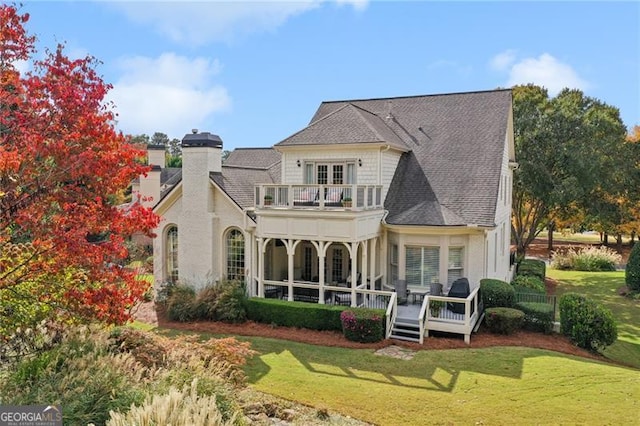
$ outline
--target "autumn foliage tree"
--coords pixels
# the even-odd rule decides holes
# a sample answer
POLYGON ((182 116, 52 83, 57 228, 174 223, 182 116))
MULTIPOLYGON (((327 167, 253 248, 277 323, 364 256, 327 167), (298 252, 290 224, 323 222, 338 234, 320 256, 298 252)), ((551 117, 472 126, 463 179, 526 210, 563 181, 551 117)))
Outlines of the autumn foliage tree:
POLYGON ((62 45, 44 54, 44 59, 35 60, 34 37, 29 36, 24 27, 29 18, 13 6, 0 5, 0 340, 15 327, 29 325, 44 319, 117 323, 127 321, 130 307, 146 292, 147 284, 137 280, 133 271, 119 266, 127 256, 125 240, 136 232, 150 235, 158 220, 152 211, 136 204, 123 208, 116 205, 114 195, 147 169, 135 160, 144 154, 133 146, 114 127, 114 113, 104 99, 109 87, 94 70, 98 62, 93 58, 71 59, 66 56, 62 45), (31 72, 21 73, 15 65, 21 61, 31 61, 31 72))

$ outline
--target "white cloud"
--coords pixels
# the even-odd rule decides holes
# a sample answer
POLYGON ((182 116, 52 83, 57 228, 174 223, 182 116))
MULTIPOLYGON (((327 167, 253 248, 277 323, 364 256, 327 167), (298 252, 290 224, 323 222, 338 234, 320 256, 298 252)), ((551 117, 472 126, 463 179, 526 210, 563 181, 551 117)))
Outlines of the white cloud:
POLYGON ((127 134, 152 134, 156 132, 164 132, 171 138, 180 138, 192 128, 205 127, 213 114, 230 109, 231 99, 225 88, 213 82, 213 77, 220 72, 221 66, 217 60, 213 61, 203 58, 191 59, 171 53, 165 53, 156 58, 136 57, 121 60, 119 64, 123 73, 108 96, 108 100, 113 101, 116 107, 118 128, 127 134))
POLYGON ((361 11, 365 10, 368 6, 369 2, 369 0, 336 0, 336 3, 340 5, 349 5, 353 7, 356 11, 361 11))
POLYGON ((512 65, 516 58, 516 51, 511 49, 500 53, 493 57, 490 63, 491 68, 496 70, 501 71, 508 69, 512 65))
POLYGON ((568 64, 562 62, 553 56, 547 53, 543 53, 538 57, 518 59, 516 62, 515 51, 507 51, 497 55, 491 60, 490 65, 495 69, 508 72, 507 88, 515 85, 532 83, 546 88, 551 96, 555 96, 564 88, 575 88, 585 90, 591 86, 589 82, 579 76, 577 72, 568 64))
MULTIPOLYGON (((160 2, 152 0, 153 4, 148 1, 134 2, 125 1, 109 3, 110 6, 121 11, 132 21, 154 27, 157 31, 175 42, 202 45, 212 41, 230 41, 249 34, 275 30, 290 18, 320 7, 327 0, 307 0, 285 1, 260 0, 248 1, 230 1, 160 2)), ((339 4, 348 4, 358 11, 364 10, 368 5, 369 0, 334 0, 339 4)))

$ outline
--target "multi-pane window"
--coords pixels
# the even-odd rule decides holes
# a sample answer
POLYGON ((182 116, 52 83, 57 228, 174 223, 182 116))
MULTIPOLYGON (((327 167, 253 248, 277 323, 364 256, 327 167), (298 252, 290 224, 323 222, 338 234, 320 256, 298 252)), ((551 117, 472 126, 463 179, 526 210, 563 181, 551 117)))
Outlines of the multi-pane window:
POLYGON ((227 233, 226 243, 227 261, 227 278, 230 280, 235 280, 244 281, 245 273, 245 245, 244 236, 240 230, 236 229, 233 229, 227 233))
POLYGON ((409 246, 405 248, 406 252, 406 267, 405 271, 406 281, 408 286, 416 286, 429 287, 431 283, 439 282, 439 247, 411 247, 409 246))
POLYGON ((309 246, 305 246, 303 252, 304 257, 303 268, 303 279, 309 282, 312 278, 313 270, 313 248, 309 246))
POLYGON ((449 247, 448 268, 448 274, 447 281, 449 285, 455 280, 464 276, 463 261, 463 247, 449 247))
POLYGON ((178 267, 178 229, 176 226, 172 226, 167 232, 166 237, 166 259, 167 277, 168 281, 172 283, 176 283, 178 279, 179 272, 178 267))
POLYGON ((398 279, 398 245, 394 244, 390 246, 390 277, 392 283, 396 283, 398 279))
POLYGON ((343 264, 343 252, 341 248, 333 248, 332 265, 332 282, 338 282, 342 280, 343 264))

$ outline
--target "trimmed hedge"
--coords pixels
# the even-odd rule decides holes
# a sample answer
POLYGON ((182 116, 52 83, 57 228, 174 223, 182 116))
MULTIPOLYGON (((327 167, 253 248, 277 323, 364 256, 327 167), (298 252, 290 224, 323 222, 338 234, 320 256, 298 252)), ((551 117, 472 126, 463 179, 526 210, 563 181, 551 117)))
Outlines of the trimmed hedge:
POLYGON ((509 335, 518 330, 522 327, 525 315, 524 312, 517 309, 502 307, 493 307, 485 310, 485 320, 488 328, 492 333, 509 335))
POLYGON ((625 283, 629 289, 635 292, 640 292, 640 243, 636 243, 631 250, 625 270, 625 283))
POLYGON ((560 297, 559 306, 561 321, 561 332, 569 337, 571 341, 580 347, 591 350, 603 349, 616 341, 617 337, 617 329, 615 321, 611 311, 595 301, 577 293, 567 293, 560 297))
POLYGON ((545 293, 546 289, 544 281, 537 276, 533 275, 519 275, 514 278, 511 284, 516 288, 525 288, 534 290, 538 292, 545 293))
POLYGON ((281 326, 294 327, 316 330, 329 330, 342 331, 342 324, 340 318, 341 312, 351 308, 346 306, 324 305, 315 303, 297 302, 292 302, 275 299, 259 298, 250 298, 247 302, 247 319, 257 322, 281 326))
POLYGON ((357 308, 343 311, 340 316, 342 324, 343 334, 348 340, 363 343, 371 343, 381 341, 384 337, 384 311, 380 310, 372 309, 357 308))
POLYGON ((511 285, 501 280, 484 278, 480 280, 480 292, 485 309, 495 307, 511 307, 514 305, 515 297, 515 290, 511 285))
POLYGON ((547 334, 551 332, 553 328, 554 314, 553 306, 547 303, 525 302, 519 302, 514 306, 524 313, 524 319, 523 328, 534 331, 539 331, 547 334))
POLYGON ((536 259, 522 259, 518 265, 517 271, 517 275, 531 275, 539 277, 544 283, 546 275, 546 265, 544 261, 536 259))

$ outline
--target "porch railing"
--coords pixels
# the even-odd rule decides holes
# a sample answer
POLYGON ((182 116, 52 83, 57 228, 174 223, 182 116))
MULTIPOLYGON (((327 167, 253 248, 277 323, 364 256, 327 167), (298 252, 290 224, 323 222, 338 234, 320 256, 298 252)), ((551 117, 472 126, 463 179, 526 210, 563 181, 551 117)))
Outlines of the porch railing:
POLYGON ((467 298, 461 298, 442 296, 434 296, 428 295, 424 298, 419 315, 420 339, 420 343, 423 343, 424 336, 428 336, 428 331, 441 331, 459 334, 463 334, 465 343, 470 344, 470 335, 479 318, 480 313, 479 304, 479 286, 473 290, 467 298), (441 306, 437 310, 437 305, 441 306))
POLYGON ((265 185, 255 186, 255 206, 262 208, 312 209, 355 209, 359 210, 383 208, 382 191, 382 185, 265 185))
POLYGON ((294 281, 290 298, 289 293, 289 282, 264 280, 264 297, 313 303, 321 303, 331 305, 354 306, 385 310, 385 336, 389 337, 397 315, 397 293, 388 291, 368 289, 364 283, 354 288, 331 285, 322 286, 323 293, 321 302, 320 287, 318 283, 294 281), (355 293, 355 303, 351 302, 355 293))

